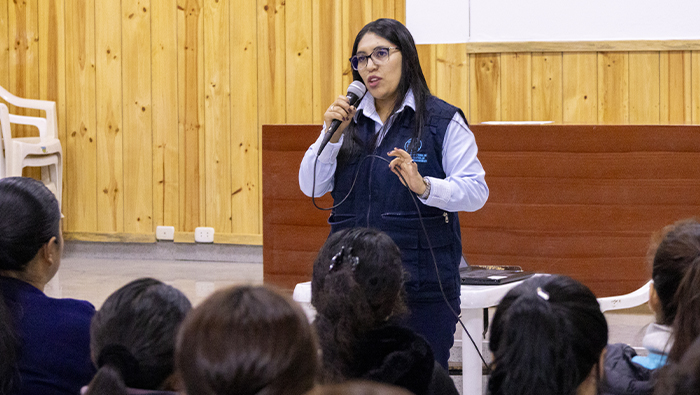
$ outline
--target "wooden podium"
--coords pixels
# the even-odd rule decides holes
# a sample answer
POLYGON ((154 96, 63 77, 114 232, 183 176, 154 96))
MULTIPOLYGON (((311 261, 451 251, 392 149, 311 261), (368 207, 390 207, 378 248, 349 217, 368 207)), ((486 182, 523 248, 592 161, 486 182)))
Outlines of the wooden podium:
MULTIPOLYGON (((472 125, 491 195, 483 209, 473 213, 460 213, 464 254, 472 265, 519 265, 527 270, 568 275, 588 285, 598 297, 623 294, 637 289, 649 279, 650 273, 645 257, 651 234, 676 220, 700 215, 700 126, 534 125, 472 125)), ((264 281, 292 291, 296 283, 310 280, 313 260, 329 233, 328 212, 316 209, 298 187, 298 170, 303 154, 317 138, 321 128, 317 125, 263 125, 263 249, 264 281)), ((328 195, 316 200, 321 207, 331 207, 332 201, 328 195)))

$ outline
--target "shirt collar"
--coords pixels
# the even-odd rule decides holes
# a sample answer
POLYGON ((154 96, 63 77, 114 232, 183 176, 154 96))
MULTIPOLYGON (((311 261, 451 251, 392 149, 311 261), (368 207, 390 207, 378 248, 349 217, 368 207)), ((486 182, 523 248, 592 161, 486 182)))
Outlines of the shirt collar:
MULTIPOLYGON (((364 116, 369 118, 376 122, 382 123, 375 106, 374 98, 368 91, 361 101, 357 108, 357 111, 354 118, 356 122, 359 114, 362 112, 364 116)), ((400 113, 407 107, 411 108, 415 113, 415 98, 411 88, 407 92, 401 105, 394 115, 400 113)))

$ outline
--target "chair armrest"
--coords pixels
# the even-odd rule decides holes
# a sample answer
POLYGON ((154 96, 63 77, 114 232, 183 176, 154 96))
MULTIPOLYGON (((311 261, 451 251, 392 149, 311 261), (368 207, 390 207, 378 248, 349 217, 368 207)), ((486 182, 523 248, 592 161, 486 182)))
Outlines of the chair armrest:
POLYGON ((46 114, 46 125, 47 137, 52 138, 57 138, 57 120, 56 103, 53 101, 21 98, 14 95, 1 86, 0 87, 0 98, 4 99, 7 102, 15 106, 23 108, 43 110, 46 114))
POLYGON ((613 310, 625 309, 641 305, 648 302, 649 296, 649 287, 653 285, 651 280, 638 289, 630 293, 624 295, 599 298, 597 299, 600 305, 600 308, 602 312, 613 310))
POLYGON ((47 138, 47 120, 44 118, 9 114, 10 123, 35 126, 39 129, 39 135, 42 140, 47 138))

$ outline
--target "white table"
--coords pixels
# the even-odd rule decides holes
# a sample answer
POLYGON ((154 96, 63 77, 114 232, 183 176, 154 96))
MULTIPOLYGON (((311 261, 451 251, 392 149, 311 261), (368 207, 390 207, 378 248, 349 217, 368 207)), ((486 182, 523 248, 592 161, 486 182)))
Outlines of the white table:
MULTIPOLYGON (((521 281, 495 286, 461 286, 461 315, 462 321, 479 348, 481 348, 483 341, 484 322, 483 317, 483 309, 496 306, 509 290, 521 283, 521 281)), ((462 328, 462 359, 463 395, 482 395, 482 361, 465 332, 462 328)), ((315 310, 311 305, 311 286, 310 282, 296 284, 292 298, 301 305, 311 322, 315 316, 315 310)))

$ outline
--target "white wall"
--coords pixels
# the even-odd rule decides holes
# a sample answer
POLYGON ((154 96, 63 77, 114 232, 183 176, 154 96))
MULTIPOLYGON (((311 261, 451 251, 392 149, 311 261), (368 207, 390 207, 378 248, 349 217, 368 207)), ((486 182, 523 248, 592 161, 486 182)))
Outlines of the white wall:
POLYGON ((418 43, 483 42, 566 41, 649 40, 700 40, 700 0, 438 0, 406 0, 407 25, 418 43), (468 37, 459 36, 443 27, 447 24, 466 21, 468 37), (426 5, 432 7, 432 12, 425 12, 426 5), (444 5, 436 3, 454 3, 444 5))

